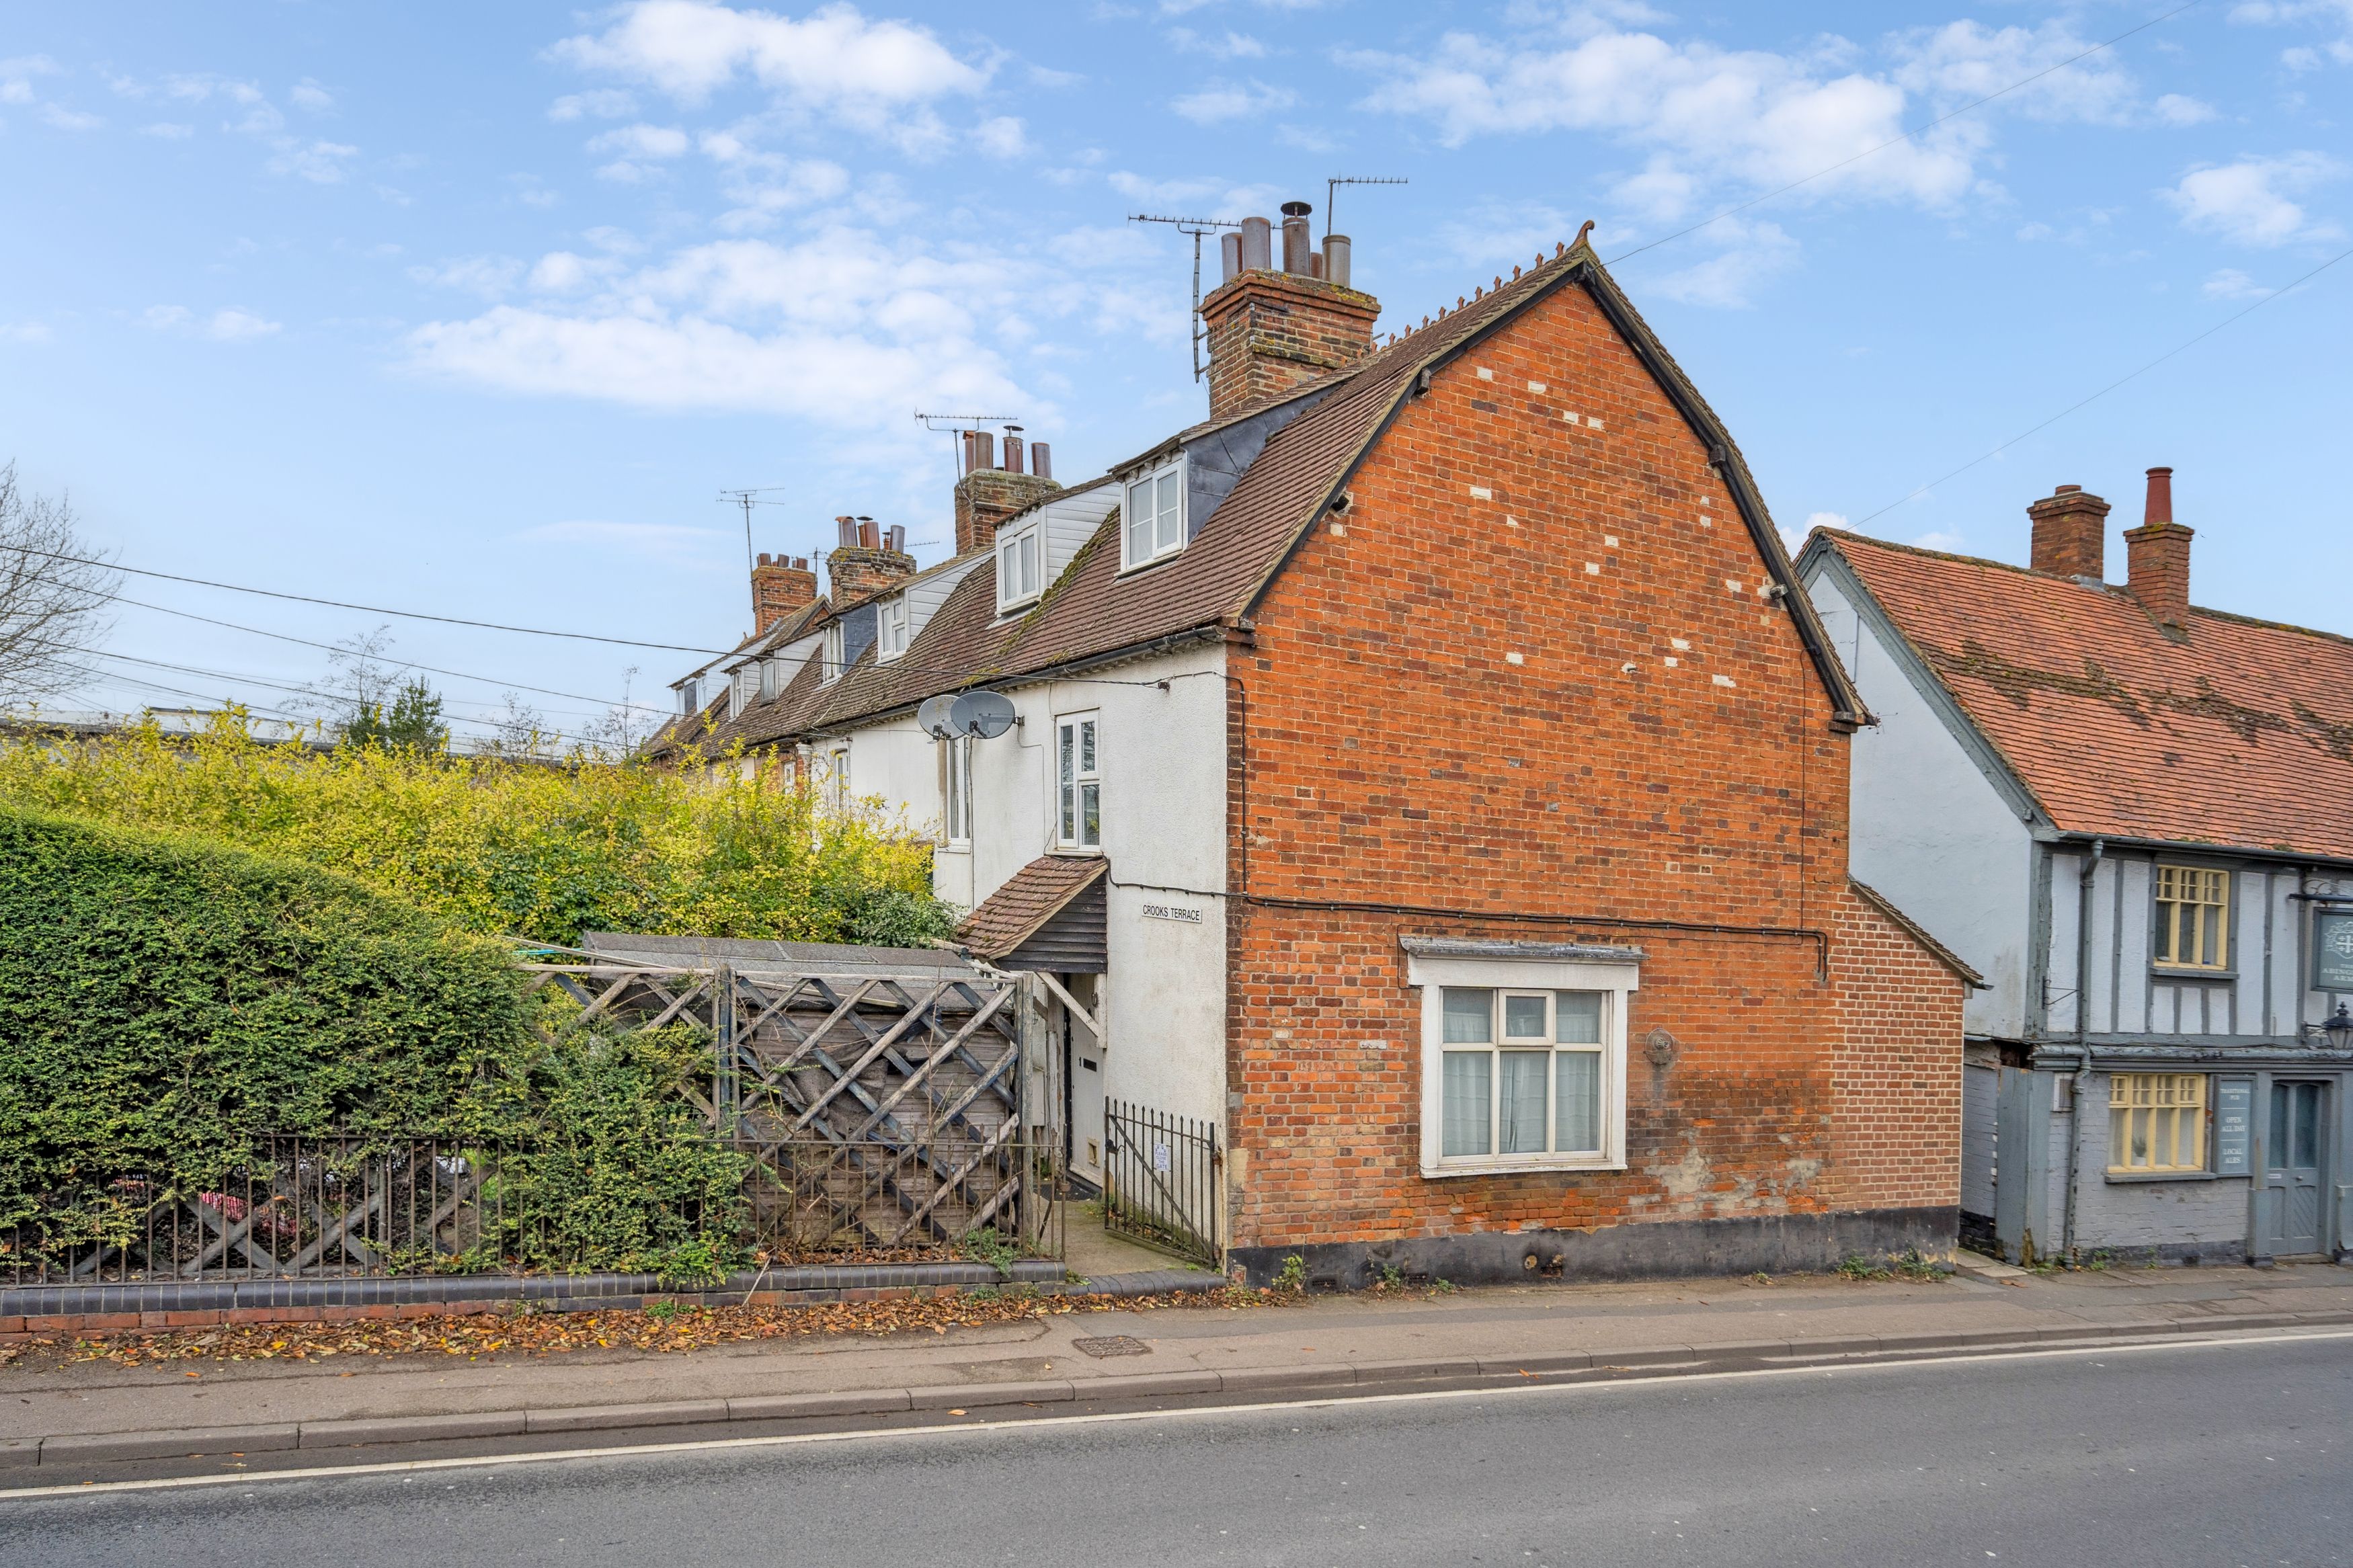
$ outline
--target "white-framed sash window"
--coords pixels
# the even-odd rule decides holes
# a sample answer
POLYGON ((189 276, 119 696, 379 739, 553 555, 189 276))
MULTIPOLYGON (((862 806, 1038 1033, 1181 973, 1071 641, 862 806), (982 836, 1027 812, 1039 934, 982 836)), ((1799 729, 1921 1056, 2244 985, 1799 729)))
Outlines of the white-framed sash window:
POLYGON ((1182 550, 1186 541, 1185 498, 1185 463, 1182 456, 1128 482, 1124 501, 1123 569, 1134 569, 1182 550))
POLYGON ((951 846, 968 846, 972 836, 972 736, 946 737, 940 742, 944 755, 944 840, 951 846))
POLYGON ((1639 986, 1639 954, 1630 950, 1583 949, 1555 944, 1450 943, 1432 940, 1410 953, 1409 980, 1421 991, 1422 1174, 1430 1177, 1514 1171, 1624 1168, 1626 1102, 1626 1019, 1629 996, 1639 986))
POLYGON ((1057 720, 1056 778, 1057 782, 1057 846, 1065 848, 1090 849, 1101 847, 1101 791, 1099 715, 1094 711, 1060 716, 1057 720))
POLYGON ((909 643, 910 608, 904 594, 882 601, 878 607, 877 662, 885 662, 894 659, 905 652, 909 643))
POLYGON ((821 682, 829 682, 842 674, 846 662, 846 630, 842 622, 836 620, 826 626, 823 636, 820 677, 821 682))
POLYGON ((1034 522, 1023 528, 1000 534, 997 541, 997 603, 1000 613, 1035 601, 1042 595, 1042 526, 1034 522))

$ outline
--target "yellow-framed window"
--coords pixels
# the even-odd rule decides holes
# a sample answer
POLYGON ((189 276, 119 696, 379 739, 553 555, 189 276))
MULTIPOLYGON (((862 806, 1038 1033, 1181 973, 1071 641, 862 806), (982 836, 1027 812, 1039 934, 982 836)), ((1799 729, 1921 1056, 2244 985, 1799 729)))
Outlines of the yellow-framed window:
POLYGON ((2157 917, 2156 963, 2168 967, 2221 969, 2228 966, 2228 934, 2231 873, 2221 869, 2161 865, 2157 868, 2156 898, 2157 917))
POLYGON ((2206 1165, 2207 1074, 2116 1073, 2110 1076, 2111 1128, 2108 1170, 2121 1174, 2203 1171, 2206 1165))

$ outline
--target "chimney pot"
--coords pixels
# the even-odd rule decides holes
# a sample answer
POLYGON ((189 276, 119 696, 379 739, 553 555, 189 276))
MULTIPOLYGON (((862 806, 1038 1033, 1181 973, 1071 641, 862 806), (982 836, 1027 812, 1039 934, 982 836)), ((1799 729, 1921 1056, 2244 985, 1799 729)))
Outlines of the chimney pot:
POLYGON ((774 625, 815 601, 816 579, 803 562, 765 552, 757 555, 757 565, 751 574, 754 616, 754 636, 765 632, 774 625))
POLYGON ((857 520, 850 515, 837 516, 838 534, 838 546, 842 547, 854 547, 858 542, 858 533, 857 520))
POLYGON ((976 457, 975 469, 994 469, 997 466, 995 437, 992 433, 985 431, 974 431, 973 437, 976 457))
POLYGON ((1347 236, 1327 235, 1324 248, 1324 279, 1343 288, 1351 287, 1352 242, 1347 236))
POLYGON ((2033 569, 2063 576, 2099 579, 2103 576, 2105 555, 2105 520, 2111 509, 2108 502, 2076 485, 2062 485, 2049 497, 2031 503, 2027 510, 2031 522, 2031 564, 2033 569))
POLYGON ((857 520, 857 531, 856 542, 860 547, 870 549, 881 548, 881 536, 879 527, 871 518, 861 517, 857 520))
POLYGON ((1018 474, 1024 472, 1024 444, 1019 426, 1007 426, 1004 441, 1004 470, 1009 473, 1018 474))
POLYGON ((1282 204, 1282 271, 1295 275, 1306 275, 1309 270, 1309 259, 1313 250, 1312 231, 1308 215, 1312 209, 1308 203, 1294 201, 1282 204))
POLYGON ((1325 258, 1320 250, 1310 250, 1308 275, 1318 279, 1325 278, 1325 258))
POLYGON ((1221 281, 1229 281, 1242 269, 1241 252, 1241 237, 1239 232, 1228 231, 1220 235, 1221 281))
POLYGON ((1033 442, 1029 448, 1032 475, 1042 479, 1051 479, 1050 446, 1046 442, 1033 442))
POLYGON ((904 553, 905 535, 905 525, 892 525, 889 530, 886 537, 888 549, 894 552, 904 553))
POLYGON ((1271 268, 1271 224, 1261 216, 1243 219, 1238 236, 1241 270, 1267 270, 1271 268))
POLYGON ((2172 521, 2171 468, 2148 468, 2144 525, 2124 533, 2127 547, 2127 589, 2160 624, 2178 629, 2184 626, 2189 606, 2190 548, 2195 531, 2172 521))

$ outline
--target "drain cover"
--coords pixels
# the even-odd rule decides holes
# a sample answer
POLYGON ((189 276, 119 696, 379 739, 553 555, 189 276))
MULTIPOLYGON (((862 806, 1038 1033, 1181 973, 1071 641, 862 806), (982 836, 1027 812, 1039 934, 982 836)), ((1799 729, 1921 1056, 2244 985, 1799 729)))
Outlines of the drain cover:
POLYGON ((1125 1334, 1103 1337, 1076 1339, 1072 1342, 1075 1349, 1092 1357, 1105 1358, 1151 1353, 1150 1347, 1139 1339, 1125 1334))

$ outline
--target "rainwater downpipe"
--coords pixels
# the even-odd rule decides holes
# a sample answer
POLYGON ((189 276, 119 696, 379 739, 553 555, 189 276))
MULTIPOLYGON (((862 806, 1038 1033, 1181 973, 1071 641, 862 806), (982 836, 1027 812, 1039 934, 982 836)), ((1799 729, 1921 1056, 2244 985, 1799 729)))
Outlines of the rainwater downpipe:
POLYGON ((2077 980, 2075 1002, 2075 1040, 2077 1059, 2070 1094, 2070 1139, 2063 1214, 2062 1256, 2072 1260, 2075 1252, 2077 1197, 2084 1114, 2083 1096, 2089 1073, 2088 1019, 2090 987, 2092 883, 2105 854, 2105 840, 2095 837, 2079 876, 2077 980))

